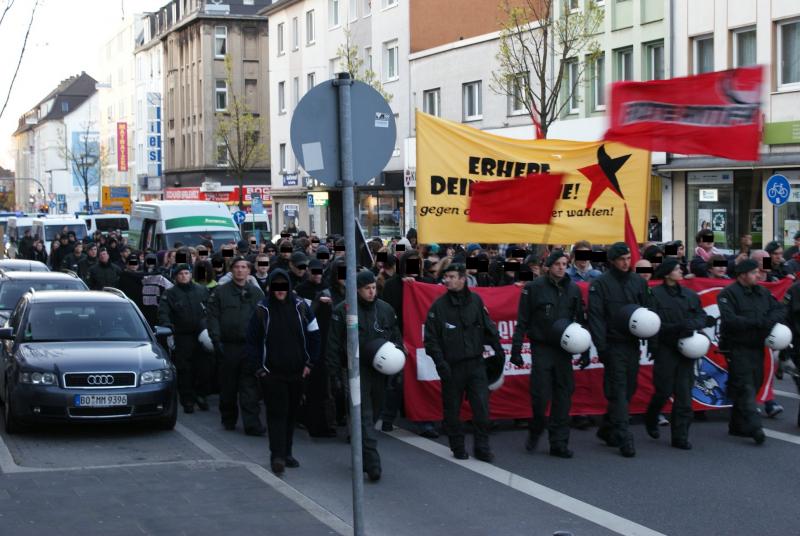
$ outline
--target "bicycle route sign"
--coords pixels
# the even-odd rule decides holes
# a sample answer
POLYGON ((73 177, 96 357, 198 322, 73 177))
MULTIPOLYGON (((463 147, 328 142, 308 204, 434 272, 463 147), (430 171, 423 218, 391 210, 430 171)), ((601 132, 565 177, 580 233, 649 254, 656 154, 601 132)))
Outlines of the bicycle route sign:
POLYGON ((780 206, 787 202, 791 194, 791 187, 786 177, 779 174, 775 174, 770 177, 767 182, 765 188, 765 192, 768 199, 774 206, 780 206))

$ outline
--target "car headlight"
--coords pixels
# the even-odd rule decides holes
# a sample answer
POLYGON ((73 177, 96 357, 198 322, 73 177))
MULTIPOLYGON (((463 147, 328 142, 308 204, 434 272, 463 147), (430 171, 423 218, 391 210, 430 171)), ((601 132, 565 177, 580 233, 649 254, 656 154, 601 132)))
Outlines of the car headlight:
POLYGON ((172 370, 168 368, 164 369, 161 369, 143 372, 140 376, 140 385, 149 384, 165 382, 172 380, 172 370))
POLYGON ((57 378, 55 374, 50 372, 21 372, 19 378, 19 382, 24 384, 41 385, 57 385, 57 378))

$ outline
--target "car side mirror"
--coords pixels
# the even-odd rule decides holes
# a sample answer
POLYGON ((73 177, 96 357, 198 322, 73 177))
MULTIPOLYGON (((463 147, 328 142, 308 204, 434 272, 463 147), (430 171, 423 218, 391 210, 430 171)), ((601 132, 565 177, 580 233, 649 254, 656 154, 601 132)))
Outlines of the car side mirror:
MULTIPOLYGON (((171 328, 163 326, 155 326, 154 333, 156 337, 166 337, 170 336, 174 333, 171 328)), ((0 338, 2 338, 1 334, 0 338)))
POLYGON ((7 327, 3 328, 0 328, 0 340, 13 340, 15 337, 13 328, 7 327))

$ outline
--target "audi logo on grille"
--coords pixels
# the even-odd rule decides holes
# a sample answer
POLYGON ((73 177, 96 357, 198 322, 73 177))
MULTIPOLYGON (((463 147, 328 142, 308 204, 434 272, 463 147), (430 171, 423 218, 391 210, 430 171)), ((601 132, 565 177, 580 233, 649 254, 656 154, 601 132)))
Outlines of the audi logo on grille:
POLYGON ((86 381, 88 385, 111 385, 115 382, 113 375, 107 374, 94 374, 88 376, 86 381))

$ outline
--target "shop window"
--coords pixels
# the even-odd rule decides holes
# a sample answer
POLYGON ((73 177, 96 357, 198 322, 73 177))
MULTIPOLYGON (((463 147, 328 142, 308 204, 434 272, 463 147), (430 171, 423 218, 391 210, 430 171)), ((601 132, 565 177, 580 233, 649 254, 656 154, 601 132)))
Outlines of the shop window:
POLYGON ((382 238, 389 238, 402 235, 404 227, 403 216, 403 191, 376 190, 378 191, 365 191, 359 192, 359 220, 367 238, 378 236, 382 238))
POLYGON ((769 177, 774 174, 779 174, 785 176, 788 180, 791 186, 791 192, 788 201, 779 207, 775 207, 775 211, 777 215, 777 222, 775 230, 775 235, 781 239, 785 249, 794 245, 794 236, 800 229, 800 169, 790 169, 788 170, 777 170, 763 173, 765 183, 769 177))

